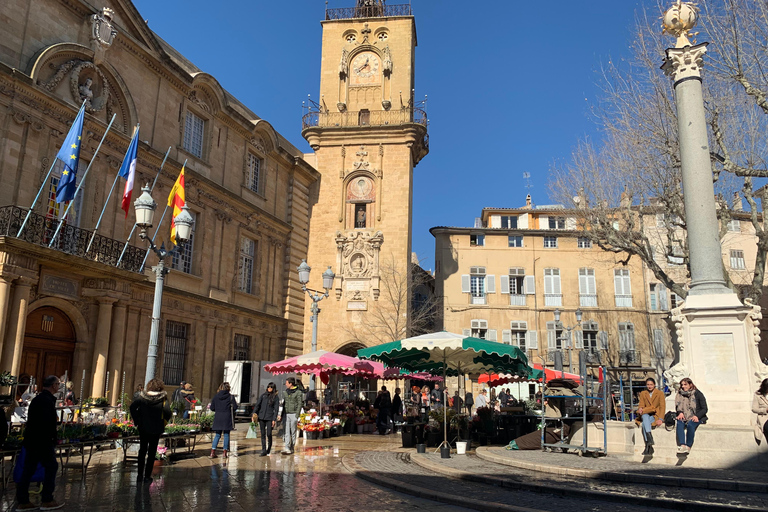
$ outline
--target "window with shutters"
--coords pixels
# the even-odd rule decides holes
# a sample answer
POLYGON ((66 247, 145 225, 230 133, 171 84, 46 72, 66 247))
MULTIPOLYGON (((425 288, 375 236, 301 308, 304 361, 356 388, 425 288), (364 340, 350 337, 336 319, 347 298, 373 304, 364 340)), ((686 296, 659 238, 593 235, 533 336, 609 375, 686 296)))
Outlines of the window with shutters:
POLYGON ((632 307, 632 297, 630 277, 630 271, 627 269, 615 269, 614 272, 615 296, 615 303, 616 307, 632 307))
POLYGON ((470 246, 473 247, 480 247, 484 246, 484 240, 485 236, 481 234, 477 234, 473 235, 471 233, 470 238, 470 246))
POLYGON ((184 136, 184 149, 198 158, 203 158, 203 145, 205 125, 205 121, 190 111, 186 113, 184 136))
POLYGON ((173 253, 172 264, 172 268, 179 271, 189 274, 192 274, 193 266, 195 231, 197 216, 197 214, 188 210, 188 212, 192 217, 194 222, 193 222, 189 240, 185 243, 180 255, 179 253, 173 253))
POLYGON ((744 254, 743 250, 735 250, 731 249, 730 252, 730 265, 731 269, 738 270, 743 270, 746 268, 745 263, 744 254))
POLYGON ((486 280, 485 267, 471 267, 470 272, 470 293, 472 304, 485 304, 486 300, 486 280))
POLYGON ((242 237, 240 250, 239 261, 238 291, 250 294, 254 293, 253 286, 253 282, 254 260, 256 252, 256 242, 246 237, 242 237))
POLYGON ((651 283, 650 286, 649 303, 651 311, 664 311, 668 310, 667 295, 667 290, 661 283, 651 283))
POLYGON ((587 321, 582 323, 582 337, 583 349, 591 351, 596 351, 599 349, 598 344, 598 336, 599 330, 597 322, 593 321, 587 321))
POLYGON ((510 344, 518 347, 523 351, 527 350, 526 344, 527 322, 523 321, 513 321, 510 325, 510 344))
POLYGON ((565 217, 559 216, 550 216, 548 219, 548 225, 549 229, 557 229, 562 230, 566 229, 566 221, 565 217))
POLYGON ((163 382, 167 385, 178 385, 184 378, 184 371, 187 343, 190 325, 185 323, 177 322, 168 320, 166 323, 166 330, 164 344, 163 373, 163 382))
POLYGON ((556 268, 545 268, 544 271, 545 299, 545 306, 562 306, 562 299, 560 277, 560 270, 556 268))
POLYGON ((655 357, 659 360, 663 360, 665 358, 664 337, 664 333, 662 329, 654 329, 653 333, 654 337, 654 342, 653 344, 655 357))
POLYGON ((487 339, 488 327, 487 320, 478 319, 474 320, 471 320, 471 336, 477 338, 483 339, 487 339))
POLYGON ((596 283, 595 278, 595 270, 591 268, 581 268, 579 271, 579 285, 580 307, 597 307, 596 283))
POLYGON ((553 321, 549 321, 551 322, 547 322, 547 341, 548 351, 562 350, 564 347, 564 339, 563 334, 562 325, 553 321))
POLYGON ((251 337, 247 335, 241 334, 234 334, 234 341, 233 360, 240 361, 246 361, 251 360, 250 351, 251 341, 251 337))
POLYGON ((591 248, 592 246, 592 242, 589 238, 583 237, 578 237, 577 240, 577 247, 583 249, 591 248))
POLYGON ((510 305, 517 306, 526 306, 526 296, 524 291, 525 273, 524 268, 509 268, 509 283, 510 305))
POLYGON ((518 228, 518 216, 509 216, 501 215, 501 228, 516 229, 518 228))
POLYGON ((519 236, 515 235, 517 236, 509 236, 508 239, 508 246, 510 247, 521 248, 523 247, 523 236, 519 236))
POLYGON ((682 304, 683 300, 680 296, 673 292, 670 292, 670 309, 674 309, 678 307, 682 304))
POLYGON ((636 349, 635 338, 635 332, 634 325, 630 322, 621 322, 618 324, 619 330, 619 356, 620 364, 625 365, 630 365, 639 364, 640 360, 639 353, 636 349))
POLYGON ((543 247, 546 248, 557 248, 558 246, 558 241, 557 237, 551 236, 545 236, 543 239, 543 247))
POLYGON ((247 186, 252 192, 261 193, 261 179, 262 159, 250 152, 248 152, 247 171, 247 186))

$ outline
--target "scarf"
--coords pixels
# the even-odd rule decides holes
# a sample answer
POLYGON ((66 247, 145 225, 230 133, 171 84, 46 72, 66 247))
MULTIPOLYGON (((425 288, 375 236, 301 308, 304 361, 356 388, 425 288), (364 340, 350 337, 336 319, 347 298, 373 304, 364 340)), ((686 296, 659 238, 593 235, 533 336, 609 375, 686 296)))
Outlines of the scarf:
POLYGON ((682 412, 684 416, 686 421, 691 419, 695 414, 696 407, 696 403, 695 390, 684 391, 680 390, 679 394, 681 398, 678 409, 682 412))

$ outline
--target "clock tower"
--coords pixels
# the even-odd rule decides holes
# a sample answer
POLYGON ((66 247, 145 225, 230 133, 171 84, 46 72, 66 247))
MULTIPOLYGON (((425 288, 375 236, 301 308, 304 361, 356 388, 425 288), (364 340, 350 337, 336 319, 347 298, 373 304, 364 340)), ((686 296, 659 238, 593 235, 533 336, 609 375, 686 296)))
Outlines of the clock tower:
MULTIPOLYGON (((328 9, 323 23, 320 101, 303 118, 303 135, 315 152, 306 156, 322 176, 311 197, 308 263, 315 268, 307 287, 319 290, 322 273, 329 265, 336 276, 328 297, 320 303, 317 348, 355 355, 356 349, 406 336, 408 319, 412 217, 413 169, 428 152, 427 118, 423 103, 414 100, 416 30, 411 5, 388 5, 382 0, 358 0, 355 7, 328 9)), ((310 309, 311 301, 307 299, 303 352, 310 352, 312 329, 310 309)))

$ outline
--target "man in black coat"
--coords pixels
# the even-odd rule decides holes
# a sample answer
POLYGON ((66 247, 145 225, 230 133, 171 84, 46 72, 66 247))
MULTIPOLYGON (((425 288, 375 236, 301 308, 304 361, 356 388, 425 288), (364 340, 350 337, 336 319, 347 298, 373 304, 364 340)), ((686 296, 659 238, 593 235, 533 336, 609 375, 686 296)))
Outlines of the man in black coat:
POLYGON ((57 424, 58 420, 55 408, 56 399, 54 395, 59 389, 60 381, 57 376, 49 376, 44 379, 42 391, 30 403, 24 434, 23 444, 26 455, 20 481, 17 484, 16 494, 18 503, 17 510, 33 510, 38 508, 29 502, 29 486, 39 462, 43 467, 45 472, 41 497, 42 503, 40 509, 45 510, 54 510, 64 506, 56 502, 53 497, 55 486, 55 478, 58 467, 54 450, 57 440, 57 424))

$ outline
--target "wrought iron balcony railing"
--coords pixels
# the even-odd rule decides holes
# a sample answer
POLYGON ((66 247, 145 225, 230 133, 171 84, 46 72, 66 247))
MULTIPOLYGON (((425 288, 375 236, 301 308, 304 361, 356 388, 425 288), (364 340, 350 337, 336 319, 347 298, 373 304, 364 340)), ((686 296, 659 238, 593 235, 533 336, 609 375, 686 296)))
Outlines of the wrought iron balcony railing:
POLYGON ((382 3, 375 2, 370 5, 342 8, 326 9, 326 20, 334 20, 358 18, 390 17, 397 16, 408 16, 412 15, 412 10, 411 5, 407 4, 391 5, 385 5, 382 3))
POLYGON ((583 349, 583 356, 589 364, 601 364, 603 359, 601 351, 594 349, 583 349))
MULTIPOLYGON (((96 234, 91 245, 90 251, 85 252, 94 231, 82 229, 65 223, 51 249, 115 267, 126 243, 96 234)), ((32 212, 21 236, 16 236, 23 222, 28 210, 14 206, 0 207, 0 235, 18 239, 47 248, 60 221, 32 212)), ((146 254, 146 250, 129 244, 118 268, 139 273, 146 254)))
POLYGON ((636 365, 640 365, 640 352, 636 350, 625 350, 619 352, 619 359, 620 365, 627 366, 636 365))
POLYGON ((363 111, 327 112, 312 111, 304 115, 302 119, 302 128, 319 127, 328 128, 333 127, 375 126, 398 125, 409 123, 415 123, 427 126, 427 118, 426 111, 418 108, 403 108, 403 109, 363 111))
POLYGON ((557 358, 561 358, 563 366, 568 366, 570 363, 570 354, 568 350, 558 349, 549 349, 547 352, 547 361, 550 363, 556 363, 557 358))

